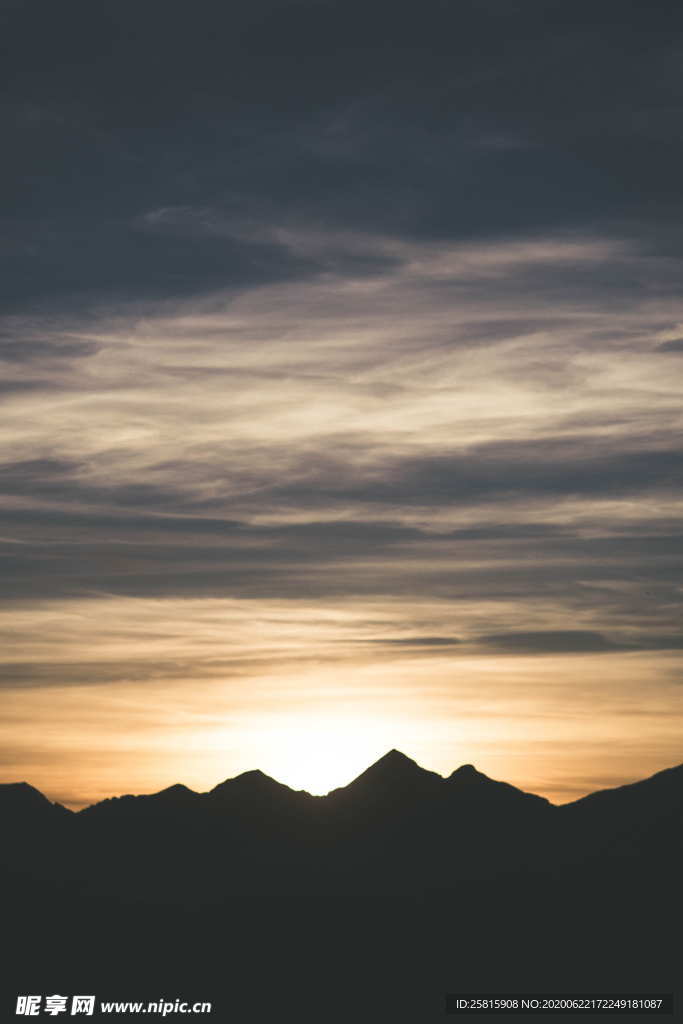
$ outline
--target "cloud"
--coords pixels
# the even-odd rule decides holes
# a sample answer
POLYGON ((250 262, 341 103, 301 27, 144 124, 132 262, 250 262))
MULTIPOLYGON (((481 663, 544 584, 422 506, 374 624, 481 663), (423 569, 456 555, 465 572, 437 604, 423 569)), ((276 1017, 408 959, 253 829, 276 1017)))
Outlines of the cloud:
POLYGON ((408 636, 410 637, 386 638, 380 638, 374 639, 370 642, 381 645, 402 647, 403 646, 414 650, 434 648, 439 649, 453 647, 462 642, 459 638, 450 636, 408 636))
POLYGON ((602 232, 615 223, 634 239, 671 237, 671 209, 677 189, 670 103, 679 70, 670 50, 681 16, 671 9, 646 12, 630 3, 627 18, 611 3, 604 16, 610 31, 594 33, 593 13, 585 4, 563 17, 532 0, 518 5, 428 3, 419 24, 383 2, 295 6, 285 14, 278 3, 233 4, 229 15, 213 3, 201 26, 189 25, 180 5, 150 3, 144 14, 123 2, 113 14, 78 5, 78 17, 63 25, 44 0, 9 8, 3 26, 8 42, 8 83, 1 116, 8 152, 0 183, 13 206, 3 225, 8 251, 2 295, 6 309, 82 310, 137 301, 158 302, 304 279, 332 267, 376 272, 386 265, 378 249, 347 245, 341 235, 389 236, 398 242, 484 242, 504 236, 557 235, 596 224, 602 232), (37 189, 30 184, 36 167, 51 167, 37 189), (34 38, 38 21, 49 44, 34 38), (100 46, 103 38, 112 40, 105 57, 100 46))
POLYGON ((10 5, 4 21, 8 86, 0 112, 5 150, 0 173, 5 254, 0 292, 0 524, 1 622, 5 686, 23 723, 46 686, 65 721, 92 685, 89 708, 111 707, 122 722, 153 694, 177 694, 195 678, 202 701, 277 700, 284 679, 306 678, 304 704, 359 678, 356 696, 374 693, 376 665, 383 707, 394 708, 396 678, 415 692, 488 695, 487 716, 511 719, 523 708, 525 726, 549 714, 528 680, 551 663, 564 699, 586 708, 572 653, 595 658, 601 674, 590 700, 643 709, 643 679, 662 725, 680 684, 681 418, 677 359, 682 332, 679 142, 671 99, 680 85, 680 8, 606 0, 597 32, 594 4, 427 1, 419 16, 394 4, 209 4, 201 19, 191 19, 180 2, 100 5, 78 0, 69 20, 45 0, 10 5))
MULTIPOLYGON (((672 584, 678 566, 681 459, 670 432, 681 402, 671 374, 651 348, 655 312, 646 296, 633 296, 629 304, 593 271, 607 262, 624 275, 650 267, 650 256, 614 240, 582 237, 470 243, 417 243, 346 232, 344 244, 393 254, 381 273, 342 272, 148 309, 74 318, 12 320, 13 345, 43 337, 7 404, 0 523, 11 544, 2 551, 6 601, 37 593, 56 598, 96 592, 135 595, 363 596, 373 593, 448 594, 456 601, 473 588, 489 600, 542 596, 575 608, 597 581, 638 580, 661 591, 672 584), (67 330, 76 348, 46 374, 42 355, 63 342, 67 330), (593 268, 578 297, 573 276, 582 264, 593 268)), ((626 609, 624 592, 609 597, 628 615, 648 615, 651 601, 626 609)), ((671 628, 669 605, 658 622, 660 632, 671 628)))
POLYGON ((484 635, 477 638, 477 642, 484 647, 511 654, 561 654, 612 653, 618 651, 626 651, 683 650, 683 638, 679 635, 659 635, 655 634, 640 636, 627 635, 617 638, 609 638, 600 633, 588 630, 545 630, 541 631, 517 632, 484 635))
POLYGON ((296 487, 284 487, 274 496, 312 503, 334 502, 340 492, 362 503, 408 504, 425 506, 453 501, 462 504, 499 500, 505 497, 551 495, 622 496, 655 488, 679 490, 683 458, 679 452, 670 449, 605 452, 586 456, 581 454, 582 445, 578 438, 493 443, 477 446, 463 453, 426 455, 420 457, 390 458, 344 480, 343 470, 335 460, 302 483, 300 496, 296 487))
MULTIPOLYGON (((71 359, 95 354, 98 349, 97 345, 91 342, 79 341, 45 340, 35 340, 28 337, 22 337, 20 330, 18 338, 0 338, 0 360, 12 363, 31 363, 39 361, 61 359, 71 359)), ((7 329, 11 331, 11 321, 7 329)))
POLYGON ((527 654, 532 653, 546 654, 553 653, 578 653, 614 651, 618 647, 605 638, 602 634, 585 630, 549 630, 500 634, 490 634, 479 638, 480 642, 489 647, 506 652, 527 654))

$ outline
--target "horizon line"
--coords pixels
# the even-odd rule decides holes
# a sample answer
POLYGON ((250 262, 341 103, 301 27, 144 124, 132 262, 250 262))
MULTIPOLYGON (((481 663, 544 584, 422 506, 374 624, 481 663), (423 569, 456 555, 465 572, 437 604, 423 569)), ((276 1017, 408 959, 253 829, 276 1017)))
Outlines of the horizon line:
POLYGON ((632 781, 588 791, 581 796, 562 803, 555 803, 548 798, 500 779, 495 779, 478 770, 474 765, 466 763, 459 766, 446 776, 420 765, 412 758, 393 747, 343 786, 334 787, 322 794, 315 794, 305 789, 296 789, 257 768, 249 769, 219 781, 210 790, 195 790, 181 782, 175 782, 149 793, 134 793, 128 792, 113 794, 91 802, 72 800, 53 800, 44 792, 25 779, 0 783, 0 787, 24 785, 37 792, 52 804, 61 806, 73 813, 77 813, 109 800, 156 796, 175 788, 181 788, 197 796, 207 796, 223 785, 249 775, 259 775, 292 793, 305 794, 315 800, 323 800, 333 793, 346 789, 374 767, 385 761, 393 755, 399 755, 401 759, 414 765, 419 771, 438 777, 444 783, 463 768, 470 768, 478 776, 488 781, 512 786, 520 791, 546 800, 551 806, 558 807, 567 806, 596 793, 611 791, 647 781, 657 776, 683 767, 683 762, 660 769, 650 775, 633 779, 632 781))

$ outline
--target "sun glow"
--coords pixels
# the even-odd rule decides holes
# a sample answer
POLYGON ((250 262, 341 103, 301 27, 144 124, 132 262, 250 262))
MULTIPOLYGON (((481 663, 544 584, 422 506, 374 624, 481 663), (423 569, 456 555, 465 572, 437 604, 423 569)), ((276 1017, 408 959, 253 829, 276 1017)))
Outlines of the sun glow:
POLYGON ((363 712, 332 708, 325 710, 273 713, 261 712, 257 715, 243 715, 240 724, 238 757, 230 756, 237 737, 233 731, 216 730, 208 742, 206 734, 202 736, 201 775, 205 783, 197 788, 205 788, 207 775, 218 781, 225 776, 227 763, 234 765, 232 775, 256 768, 294 789, 303 789, 315 795, 322 795, 351 781, 393 747, 399 747, 409 756, 419 759, 426 751, 423 733, 427 722, 401 714, 393 716, 367 709, 363 712), (216 767, 207 770, 207 745, 211 751, 210 759, 216 767))
MULTIPOLYGON (((243 738, 248 748, 253 748, 263 771, 294 789, 304 789, 316 795, 322 795, 337 787, 345 785, 396 744, 396 723, 369 715, 365 717, 351 714, 311 713, 310 714, 266 716, 266 721, 256 722, 243 738)), ((406 728, 400 730, 408 740, 406 728)))

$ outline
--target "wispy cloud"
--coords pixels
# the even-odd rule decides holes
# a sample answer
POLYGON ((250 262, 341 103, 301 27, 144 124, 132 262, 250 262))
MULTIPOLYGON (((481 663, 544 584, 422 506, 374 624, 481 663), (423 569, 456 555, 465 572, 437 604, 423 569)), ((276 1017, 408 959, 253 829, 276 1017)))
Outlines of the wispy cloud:
POLYGON ((565 786, 525 760, 532 736, 535 757, 573 757, 582 728, 595 729, 580 752, 603 778, 615 774, 600 753, 598 730, 617 740, 650 767, 674 757, 673 725, 680 729, 681 498, 681 270, 678 112, 671 105, 682 67, 673 47, 681 12, 611 4, 600 34, 587 7, 551 19, 537 2, 428 4, 418 19, 368 4, 333 6, 217 5, 205 24, 165 5, 161 47, 157 5, 111 11, 95 6, 76 25, 41 1, 7 11, 8 94, 0 110, 7 153, 0 172, 7 251, 0 288, 0 629, 3 681, 15 761, 47 777, 70 742, 103 781, 106 770, 84 731, 115 723, 111 747, 161 783, 174 762, 153 768, 153 755, 211 738, 234 767, 264 749, 283 725, 304 750, 303 722, 334 748, 331 720, 343 721, 359 767, 386 739, 450 770, 459 753, 495 773, 565 786), (42 751, 30 752, 39 721, 42 751), (99 38, 116 41, 102 58, 99 38))

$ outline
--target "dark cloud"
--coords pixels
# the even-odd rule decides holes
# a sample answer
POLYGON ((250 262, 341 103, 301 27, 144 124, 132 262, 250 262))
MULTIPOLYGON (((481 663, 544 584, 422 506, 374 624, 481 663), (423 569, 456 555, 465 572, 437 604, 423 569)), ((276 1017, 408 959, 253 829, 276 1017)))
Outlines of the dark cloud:
POLYGON ((488 647, 498 650, 513 653, 533 653, 546 654, 569 653, 589 653, 613 651, 619 647, 597 632, 582 630, 548 630, 546 631, 516 632, 485 635, 478 638, 479 642, 488 647))
POLYGON ((561 654, 584 653, 606 653, 636 651, 683 650, 683 636, 660 635, 638 636, 624 636, 616 639, 607 637, 600 633, 588 630, 544 630, 542 631, 518 632, 485 635, 477 638, 477 642, 485 647, 511 654, 561 654))
POLYGON ((33 391, 51 391, 54 387, 54 380, 0 380, 0 395, 7 395, 24 394, 33 391))
MULTIPOLYGON (((375 643, 399 650, 569 654, 677 649, 682 539, 675 515, 658 508, 680 497, 683 458, 671 430, 670 361, 644 366, 656 339, 675 333, 681 273, 681 61, 675 43, 683 24, 680 5, 548 0, 429 0, 418 7, 384 1, 207 3, 197 10, 178 0, 105 3, 25 0, 0 11, 6 81, 2 103, 0 302, 9 314, 0 325, 1 394, 26 405, 8 425, 9 451, 0 470, 0 568, 4 605, 103 594, 137 597, 428 600, 491 603, 492 621, 417 623, 377 627, 375 643), (534 630, 533 603, 554 609, 554 629, 534 630), (514 629, 494 610, 506 602, 517 609, 514 629), (33 393, 49 391, 56 401, 40 405, 33 393)), ((8 667, 11 684, 157 678, 147 664, 99 668, 87 659, 80 664, 8 667)), ((163 662, 158 671, 179 679, 190 667, 163 662)), ((658 344, 654 352, 681 352, 679 338, 658 344)))
MULTIPOLYGON (((683 454, 676 448, 643 445, 636 448, 612 447, 594 443, 587 448, 584 438, 547 438, 514 442, 494 442, 474 446, 463 452, 419 456, 392 457, 376 462, 369 470, 319 454, 314 461, 309 453, 299 466, 294 462, 294 477, 306 466, 302 481, 283 486, 267 477, 258 489, 273 501, 293 499, 296 503, 315 507, 338 499, 374 503, 436 504, 454 501, 468 503, 493 500, 510 495, 579 495, 592 497, 617 496, 658 490, 679 493, 683 480, 683 454)), ((159 494, 165 500, 188 493, 185 483, 210 478, 220 485, 225 470, 206 461, 201 465, 170 463, 157 466, 169 479, 169 485, 127 485, 100 489, 112 496, 117 504, 139 505, 159 494)), ((74 472, 74 468, 61 464, 45 475, 57 486, 55 477, 74 472)), ((17 471, 19 484, 28 470, 8 468, 5 480, 11 490, 13 475, 17 471)), ((42 465, 30 464, 30 476, 37 482, 42 465)), ((87 486, 73 482, 75 488, 87 486)))
MULTIPOLYGON (((365 506, 467 506, 496 503, 514 498, 578 497, 600 499, 651 493, 680 494, 683 477, 683 455, 678 449, 644 446, 626 450, 595 443, 587 448, 583 437, 488 443, 474 446, 463 452, 398 457, 393 455, 357 467, 352 460, 320 453, 294 456, 289 467, 274 471, 269 461, 263 469, 213 463, 210 457, 196 462, 169 462, 156 465, 153 472, 160 482, 95 483, 87 466, 61 459, 28 460, 0 467, 0 484, 5 494, 88 504, 180 514, 234 508, 249 509, 249 501, 233 497, 236 480, 243 479, 245 492, 255 492, 253 510, 267 500, 270 505, 315 510, 351 504, 365 506), (212 494, 207 497, 202 485, 211 483, 212 494)), ((501 529, 529 529, 528 525, 511 524, 501 529)), ((209 528, 196 519, 197 531, 209 528)))
POLYGON ((458 339, 467 342, 484 343, 508 340, 544 332, 551 332, 559 328, 570 328, 574 321, 570 318, 549 317, 521 318, 503 318, 489 321, 483 320, 462 323, 458 325, 457 331, 458 339))
POLYGON ((0 513, 0 547, 4 601, 35 596, 55 598, 105 592, 133 596, 210 596, 332 599, 340 597, 399 594, 416 600, 433 597, 460 602, 476 595, 479 600, 524 601, 540 596, 563 605, 599 609, 603 617, 673 631, 679 621, 681 597, 674 588, 681 575, 681 533, 656 531, 651 523, 638 522, 587 538, 566 526, 536 530, 533 523, 509 527, 436 532, 379 520, 267 526, 236 521, 164 515, 116 515, 109 511, 73 514, 15 509, 0 513))
POLYGON ((298 483, 274 489, 273 496, 279 500, 309 503, 315 507, 344 498, 366 503, 424 505, 447 503, 470 504, 504 499, 514 496, 530 497, 543 495, 608 497, 647 492, 651 490, 679 491, 683 480, 683 455, 678 449, 645 447, 633 450, 600 450, 600 444, 587 447, 584 438, 555 439, 544 438, 530 441, 488 443, 472 447, 468 451, 419 457, 389 458, 361 474, 353 474, 333 460, 327 466, 322 458, 317 473, 298 483))
POLYGON ((589 525, 533 520, 520 508, 512 515, 507 501, 511 495, 525 502, 580 495, 589 510, 592 499, 670 492, 682 461, 676 452, 607 450, 583 456, 579 438, 482 445, 458 456, 393 459, 368 478, 367 470, 353 472, 353 462, 307 457, 307 475, 295 486, 260 480, 255 501, 203 498, 201 485, 208 479, 216 489, 213 464, 166 463, 164 483, 93 483, 87 465, 65 459, 39 458, 7 464, 0 471, 0 488, 14 503, 0 509, 0 564, 5 602, 30 596, 67 597, 100 592, 136 596, 238 596, 327 598, 398 593, 459 601, 474 592, 482 599, 525 600, 538 595, 567 604, 600 606, 603 613, 636 624, 653 616, 651 627, 672 631, 681 598, 667 588, 680 577, 683 539, 676 519, 598 520, 589 525), (457 528, 405 521, 406 509, 468 509, 473 525, 457 528), (284 506, 296 509, 298 522, 265 524, 251 521, 252 513, 284 506), (355 515, 317 521, 315 511, 354 507, 355 515), (613 581, 619 590, 586 590, 586 585, 613 581), (484 509, 488 521, 476 524, 484 509), (642 593, 650 585, 655 596, 642 593))
MULTIPOLYGON (((247 657, 218 657, 208 658, 204 661, 199 657, 169 659, 161 657, 132 659, 120 658, 114 661, 84 659, 80 661, 64 662, 12 662, 0 666, 0 689, 26 689, 52 687, 89 686, 133 683, 138 684, 151 684, 155 682, 185 681, 189 678, 198 680, 208 678, 234 678, 250 676, 269 665, 268 656, 252 654, 247 657)), ((149 631, 148 643, 154 639, 153 630, 149 631)))
POLYGON ((677 112, 682 76, 671 45, 683 23, 676 6, 602 3, 598 17, 593 4, 551 5, 534 0, 512 5, 430 1, 417 11, 379 0, 368 3, 207 3, 196 18, 180 3, 95 5, 74 0, 65 18, 46 0, 3 5, 4 71, 2 195, 9 210, 4 223, 3 302, 13 310, 32 302, 72 306, 109 297, 175 297, 308 275, 326 268, 274 245, 192 232, 188 235, 140 229, 149 210, 203 207, 262 223, 285 218, 411 237, 468 239, 613 220, 669 223, 679 198, 677 112))
POLYGON ((446 648, 453 647, 461 643, 460 638, 449 636, 413 636, 411 637, 385 638, 374 638, 370 641, 360 641, 364 643, 371 643, 388 646, 405 647, 412 649, 446 648))
POLYGON ((99 346, 92 342, 70 341, 36 340, 29 338, 0 338, 0 360, 12 363, 30 363, 43 360, 66 359, 78 358, 95 354, 99 346))

